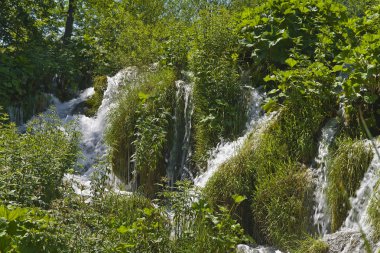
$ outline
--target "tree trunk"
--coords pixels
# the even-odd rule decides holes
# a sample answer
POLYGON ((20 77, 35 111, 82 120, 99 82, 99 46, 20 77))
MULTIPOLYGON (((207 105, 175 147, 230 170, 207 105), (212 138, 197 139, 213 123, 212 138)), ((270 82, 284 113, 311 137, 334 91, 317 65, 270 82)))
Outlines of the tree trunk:
POLYGON ((66 44, 70 41, 73 31, 74 18, 75 4, 75 0, 69 0, 69 4, 68 8, 66 21, 65 30, 64 34, 62 38, 63 43, 66 44))

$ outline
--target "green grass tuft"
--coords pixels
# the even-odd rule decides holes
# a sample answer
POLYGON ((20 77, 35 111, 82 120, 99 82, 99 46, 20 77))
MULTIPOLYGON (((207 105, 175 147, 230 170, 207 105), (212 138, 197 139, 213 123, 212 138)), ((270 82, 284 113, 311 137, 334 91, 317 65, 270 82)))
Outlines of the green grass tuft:
POLYGON ((336 140, 335 146, 337 147, 336 151, 333 154, 330 162, 328 176, 328 185, 327 196, 331 218, 331 230, 336 231, 341 226, 345 219, 350 208, 349 198, 353 196, 360 185, 360 183, 373 157, 373 153, 366 145, 363 141, 357 140, 342 136, 336 140))

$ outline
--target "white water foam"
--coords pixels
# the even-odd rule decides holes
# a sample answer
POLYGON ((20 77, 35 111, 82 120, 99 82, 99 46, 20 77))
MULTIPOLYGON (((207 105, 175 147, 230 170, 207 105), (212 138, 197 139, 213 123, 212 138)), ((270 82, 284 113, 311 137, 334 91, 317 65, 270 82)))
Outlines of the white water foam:
POLYGON ((328 232, 330 222, 330 218, 328 214, 328 208, 326 196, 327 183, 327 158, 330 146, 334 138, 337 131, 337 126, 338 124, 336 119, 331 119, 323 128, 319 143, 318 150, 318 154, 313 163, 316 168, 312 168, 313 173, 316 177, 316 188, 314 194, 315 205, 314 208, 314 214, 313 218, 314 224, 317 228, 318 232, 322 236, 328 232))
POLYGON ((104 93, 102 102, 95 116, 93 117, 88 117, 82 114, 73 115, 75 108, 94 94, 94 88, 85 89, 78 97, 63 103, 53 96, 52 99, 57 109, 57 112, 60 118, 66 121, 73 120, 77 120, 82 136, 80 145, 83 153, 83 159, 81 159, 80 163, 83 169, 79 171, 83 174, 74 176, 66 175, 65 180, 69 180, 77 182, 77 186, 73 186, 74 191, 79 194, 84 196, 88 196, 91 188, 91 176, 94 171, 93 165, 95 164, 96 160, 106 154, 107 150, 103 142, 103 136, 109 111, 116 105, 116 98, 121 86, 123 86, 126 81, 130 81, 137 78, 137 68, 133 67, 129 67, 120 71, 114 77, 107 77, 107 88, 104 93))

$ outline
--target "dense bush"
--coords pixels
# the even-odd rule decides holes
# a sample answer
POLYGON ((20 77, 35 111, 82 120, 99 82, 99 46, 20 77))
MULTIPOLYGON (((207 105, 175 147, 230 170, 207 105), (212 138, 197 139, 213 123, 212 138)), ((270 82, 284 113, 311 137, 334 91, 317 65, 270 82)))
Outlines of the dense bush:
POLYGON ((254 72, 257 76, 255 80, 261 84, 262 78, 277 68, 284 69, 287 67, 286 61, 295 53, 311 58, 313 60, 319 56, 321 48, 321 43, 324 46, 333 45, 323 52, 323 59, 332 61, 334 56, 337 52, 337 43, 340 38, 336 31, 341 31, 336 28, 347 19, 345 8, 331 0, 321 1, 312 0, 298 1, 292 1, 272 0, 266 2, 255 8, 247 8, 242 14, 239 26, 241 30, 240 36, 242 37, 241 42, 245 49, 245 57, 249 58, 254 72))
POLYGON ((45 212, 37 209, 13 207, 8 207, 0 204, 0 252, 32 252, 41 253, 45 252, 50 253, 55 253, 62 252, 66 246, 59 242, 61 241, 55 239, 59 236, 55 228, 58 224, 45 212))
POLYGON ((6 203, 18 203, 24 205, 29 205, 46 206, 59 195, 58 188, 62 183, 62 179, 65 173, 74 168, 77 159, 79 146, 78 147, 79 134, 75 129, 75 125, 71 124, 62 125, 62 123, 56 115, 54 111, 50 111, 28 122, 26 134, 20 134, 15 126, 11 124, 0 123, 0 180, 2 183, 0 186, 0 199, 6 203))
POLYGON ((242 129, 243 123, 245 119, 242 86, 239 79, 238 64, 237 60, 239 51, 238 40, 237 34, 233 29, 235 25, 233 18, 227 10, 223 9, 217 9, 212 12, 208 11, 201 12, 200 18, 196 25, 194 42, 189 54, 189 69, 194 73, 194 87, 193 96, 195 111, 194 110, 195 158, 198 161, 204 161, 207 157, 207 152, 222 139, 230 139, 237 136, 242 129))

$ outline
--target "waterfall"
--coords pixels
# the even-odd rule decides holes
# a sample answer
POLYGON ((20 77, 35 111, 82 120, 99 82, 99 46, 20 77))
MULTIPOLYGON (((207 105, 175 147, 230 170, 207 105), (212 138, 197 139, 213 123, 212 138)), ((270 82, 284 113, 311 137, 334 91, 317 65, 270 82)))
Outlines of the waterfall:
POLYGON ((270 116, 264 114, 261 108, 264 98, 263 94, 262 94, 256 89, 252 89, 250 96, 250 104, 248 112, 248 120, 246 124, 246 129, 244 135, 234 141, 228 142, 222 142, 217 145, 210 153, 211 153, 210 157, 207 162, 207 170, 196 178, 195 177, 194 184, 199 187, 204 187, 213 174, 218 170, 219 166, 228 160, 236 154, 242 146, 244 142, 248 137, 251 131, 268 120, 270 116))
POLYGON ((193 111, 192 96, 192 92, 193 84, 179 80, 175 82, 176 88, 176 103, 174 115, 174 133, 172 147, 170 153, 167 169, 167 176, 170 180, 172 185, 177 179, 181 179, 188 178, 193 179, 193 177, 189 167, 191 152, 190 137, 191 139, 191 123, 193 111))
POLYGON ((317 166, 316 168, 312 168, 314 176, 316 177, 316 183, 315 181, 316 188, 314 192, 314 200, 315 200, 313 221, 320 235, 325 235, 328 231, 329 226, 330 222, 330 218, 328 215, 328 208, 326 196, 327 180, 327 158, 329 147, 333 140, 337 131, 337 126, 338 124, 336 119, 332 119, 323 127, 321 136, 319 142, 318 150, 318 154, 313 163, 314 165, 313 167, 317 166))
POLYGON ((15 123, 17 125, 22 125, 20 124, 24 123, 24 112, 21 106, 10 106, 7 108, 7 112, 9 116, 10 121, 15 123))
MULTIPOLYGON (((377 181, 378 183, 379 177, 380 161, 378 156, 375 154, 373 159, 368 169, 363 178, 359 188, 356 192, 355 197, 350 199, 351 209, 341 229, 349 229, 358 230, 362 229, 364 233, 368 234, 371 232, 371 228, 369 224, 369 219, 367 211, 371 197, 372 197, 377 181)), ((378 151, 380 147, 380 143, 376 143, 378 151)), ((370 144, 368 142, 368 147, 370 144)))
POLYGON ((66 102, 61 102, 56 97, 52 96, 53 103, 55 104, 59 117, 65 121, 76 120, 78 123, 82 136, 80 144, 83 154, 83 158, 81 158, 79 162, 81 165, 82 169, 80 169, 81 175, 66 175, 65 180, 69 180, 74 183, 73 188, 75 192, 82 195, 89 196, 90 192, 91 182, 90 177, 94 170, 93 166, 98 158, 101 158, 107 151, 103 141, 103 136, 107 121, 108 112, 116 105, 116 98, 122 85, 137 78, 137 68, 133 67, 129 67, 120 71, 114 77, 107 77, 107 88, 103 95, 103 100, 95 116, 93 117, 88 117, 82 114, 75 114, 75 108, 94 94, 94 88, 86 88, 78 97, 66 102))
MULTIPOLYGON (((362 237, 364 234, 373 248, 374 252, 378 252, 380 248, 379 242, 372 242, 372 228, 369 220, 368 209, 371 199, 374 195, 376 184, 380 179, 380 160, 376 153, 370 165, 361 182, 360 186, 356 192, 355 196, 350 199, 351 208, 345 221, 339 231, 333 234, 326 234, 323 239, 328 242, 331 248, 339 248, 339 252, 349 253, 352 252, 365 252, 365 244, 362 237)), ((380 143, 376 141, 376 149, 380 152, 380 143)), ((369 140, 367 145, 370 146, 369 140)), ((375 153, 377 152, 372 148, 375 153)))

